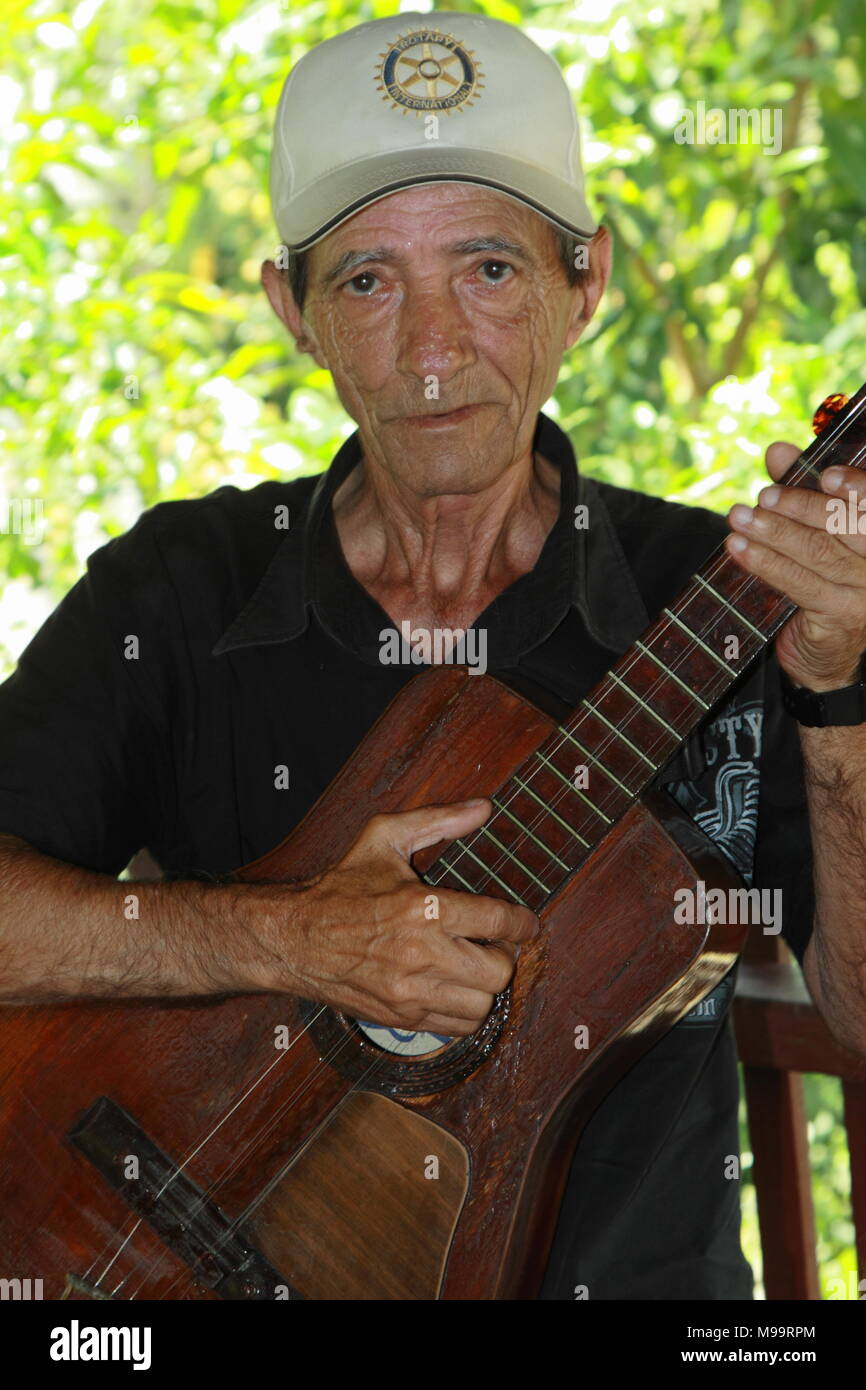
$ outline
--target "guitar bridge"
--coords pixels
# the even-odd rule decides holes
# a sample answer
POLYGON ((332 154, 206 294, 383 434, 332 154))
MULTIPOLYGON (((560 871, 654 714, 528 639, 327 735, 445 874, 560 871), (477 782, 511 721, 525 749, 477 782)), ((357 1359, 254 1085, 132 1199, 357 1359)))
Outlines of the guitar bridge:
MULTIPOLYGON (((302 1299, 302 1295, 290 1288, 287 1282, 251 1244, 214 1202, 163 1152, 122 1108, 107 1097, 101 1097, 77 1120, 67 1137, 143 1220, 158 1234, 168 1248, 183 1260, 201 1282, 226 1300, 302 1299), (137 1178, 127 1178, 123 1170, 128 1157, 137 1159, 137 1178)), ((70 1275, 66 1285, 91 1297, 107 1297, 86 1282, 70 1275)))
POLYGON ((61 1300, 69 1299, 70 1295, 75 1294, 82 1298, 103 1301, 113 1301, 111 1295, 105 1293, 86 1280, 71 1273, 67 1273, 63 1292, 60 1296, 61 1300))

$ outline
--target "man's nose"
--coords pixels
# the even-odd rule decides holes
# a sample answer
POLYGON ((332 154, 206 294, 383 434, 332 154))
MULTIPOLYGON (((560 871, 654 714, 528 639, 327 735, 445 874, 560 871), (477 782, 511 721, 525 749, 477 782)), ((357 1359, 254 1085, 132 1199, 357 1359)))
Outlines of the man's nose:
POLYGON ((401 311, 398 363, 400 370, 414 375, 423 381, 435 375, 442 385, 476 358, 470 325, 462 308, 449 287, 414 288, 405 296, 401 311))

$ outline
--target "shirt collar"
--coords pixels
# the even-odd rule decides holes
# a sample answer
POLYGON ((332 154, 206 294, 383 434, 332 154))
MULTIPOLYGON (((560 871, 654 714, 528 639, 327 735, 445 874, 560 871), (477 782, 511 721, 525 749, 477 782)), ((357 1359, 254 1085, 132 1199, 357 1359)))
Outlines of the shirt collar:
MULTIPOLYGON (((570 439, 551 419, 540 412, 533 447, 561 469, 560 512, 533 570, 510 585, 485 612, 500 619, 503 632, 513 632, 514 657, 526 635, 519 617, 542 585, 555 581, 564 596, 565 607, 575 606, 594 640, 618 655, 649 625, 649 616, 599 486, 579 472, 570 439)), ((357 430, 345 441, 315 486, 306 509, 280 542, 257 587, 212 648, 213 656, 247 647, 288 641, 301 635, 308 625, 310 608, 338 641, 350 637, 356 621, 349 585, 354 587, 354 600, 378 606, 350 574, 340 551, 331 506, 333 495, 361 458, 361 437, 357 430)), ((555 604, 548 607, 551 628, 563 617, 555 604)), ((511 660, 499 659, 496 665, 509 666, 511 660)))

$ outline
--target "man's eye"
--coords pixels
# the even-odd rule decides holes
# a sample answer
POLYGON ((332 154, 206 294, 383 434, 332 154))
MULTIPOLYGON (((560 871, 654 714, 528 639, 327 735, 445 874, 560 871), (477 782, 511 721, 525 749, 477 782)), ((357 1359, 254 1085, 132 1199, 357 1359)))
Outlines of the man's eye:
POLYGON ((486 260, 480 268, 485 274, 489 276, 492 283, 500 283, 512 273, 513 269, 510 264, 502 261, 494 260, 486 260))
POLYGON ((377 283, 377 277, 371 272, 361 272, 344 283, 344 288, 352 287, 350 293, 355 297, 368 297, 373 285, 377 283))

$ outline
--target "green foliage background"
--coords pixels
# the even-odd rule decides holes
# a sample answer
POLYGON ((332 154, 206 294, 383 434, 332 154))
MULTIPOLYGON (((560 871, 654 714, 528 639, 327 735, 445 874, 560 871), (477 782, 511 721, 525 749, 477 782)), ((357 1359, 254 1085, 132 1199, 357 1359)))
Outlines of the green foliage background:
MULTIPOLYGON (((399 12, 392 0, 288 0, 81 0, 77 5, 7 0, 0 44, 0 498, 42 502, 44 538, 0 533, 0 667, 5 670, 81 569, 88 554, 157 501, 321 469, 350 429, 325 373, 293 352, 258 287, 259 266, 278 246, 265 188, 272 116, 287 69, 312 45, 362 20, 399 12)), ((863 376, 866 322, 866 130, 863 119, 866 10, 861 0, 597 0, 544 4, 491 0, 461 7, 519 24, 558 60, 580 100, 591 203, 614 230, 614 280, 595 324, 566 359, 549 409, 571 434, 585 470, 616 483, 721 509, 738 499, 751 500, 765 479, 762 450, 776 437, 806 442, 813 408, 828 391, 857 389, 863 376), (672 137, 681 112, 700 101, 725 109, 764 107, 783 112, 783 147, 775 157, 756 144, 679 145, 672 137)), ((817 1077, 808 1081, 823 1279, 854 1269, 838 1087, 817 1077)), ((757 1260, 756 1231, 747 1190, 745 1236, 748 1253, 757 1260)))

